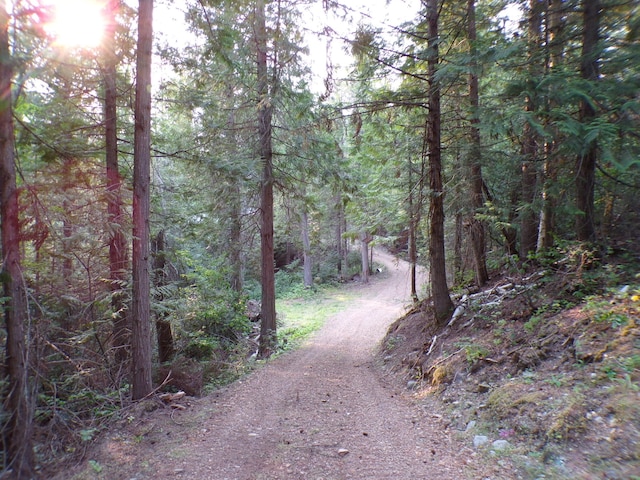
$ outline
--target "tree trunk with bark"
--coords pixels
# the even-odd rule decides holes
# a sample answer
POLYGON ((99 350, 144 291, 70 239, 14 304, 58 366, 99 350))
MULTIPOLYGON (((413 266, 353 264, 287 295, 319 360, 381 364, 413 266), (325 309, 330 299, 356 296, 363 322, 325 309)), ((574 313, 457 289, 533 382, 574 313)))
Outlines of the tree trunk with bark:
POLYGON ((2 446, 7 455, 6 462, 14 479, 31 479, 34 475, 35 460, 32 444, 33 404, 29 379, 29 345, 25 345, 25 324, 28 317, 28 307, 25 287, 22 274, 20 252, 20 233, 18 191, 16 184, 15 148, 12 102, 13 60, 10 53, 8 32, 9 24, 9 17, 4 0, 0 0, 0 211, 2 255, 3 312, 6 330, 5 362, 8 379, 7 392, 3 407, 4 413, 2 433, 2 446))
MULTIPOLYGON (((596 140, 592 140, 586 148, 586 152, 579 154, 576 163, 576 206, 579 212, 576 225, 576 234, 579 241, 595 241, 596 237, 595 222, 594 194, 595 184, 595 174, 598 155, 598 145, 596 140)), ((583 0, 583 39, 581 65, 581 77, 589 82, 595 83, 599 77, 599 62, 600 54, 598 44, 600 32, 600 18, 602 7, 599 0, 583 0)), ((592 102, 583 99, 580 103, 580 120, 583 124, 587 124, 596 118, 596 112, 592 102)))
POLYGON ((348 255, 349 251, 347 242, 349 241, 344 234, 347 232, 347 225, 345 209, 345 202, 340 193, 336 193, 335 198, 336 224, 335 234, 336 236, 336 245, 338 278, 341 280, 345 279, 348 273, 348 255))
POLYGON ((346 271, 346 266, 343 271, 343 232, 342 228, 343 208, 342 196, 338 193, 334 195, 335 226, 335 235, 337 262, 337 271, 339 280, 342 280, 346 271))
POLYGON ((311 288, 313 285, 313 280, 312 269, 313 265, 312 261, 308 214, 304 206, 305 210, 301 216, 301 237, 303 248, 303 280, 305 288, 311 288))
POLYGON ((360 233, 361 259, 362 270, 361 273, 361 283, 369 283, 369 271, 370 267, 369 258, 369 245, 371 238, 366 231, 360 233))
POLYGON ((441 325, 445 324, 451 316, 453 309, 453 304, 451 300, 447 283, 446 268, 444 226, 444 192, 442 176, 440 87, 436 76, 439 59, 439 36, 438 29, 439 11, 438 0, 426 0, 428 32, 430 55, 428 59, 428 74, 429 84, 428 105, 429 111, 428 118, 427 139, 429 162, 430 198, 430 228, 429 232, 430 282, 436 321, 441 325))
POLYGON ((414 303, 418 303, 419 299, 417 293, 417 274, 416 270, 417 262, 417 223, 414 196, 411 174, 412 166, 410 161, 409 164, 409 183, 410 187, 409 196, 409 212, 410 216, 409 223, 408 254, 410 266, 410 281, 411 297, 414 303))
POLYGON ((487 282, 489 277, 486 265, 485 225, 477 217, 484 205, 483 184, 481 161, 481 142, 479 126, 479 87, 478 80, 475 43, 477 39, 475 15, 475 0, 469 0, 467 9, 468 25, 468 36, 470 44, 471 61, 469 79, 469 101, 471 113, 471 122, 469 130, 470 142, 470 149, 468 159, 469 182, 471 197, 471 212, 466 223, 467 230, 469 234, 472 249, 476 284, 481 287, 487 282))
POLYGON ((255 38, 257 54, 258 131, 259 139, 259 151, 262 164, 261 205, 261 280, 262 284, 261 327, 260 343, 258 354, 259 358, 267 358, 275 351, 277 339, 276 332, 275 285, 274 254, 274 211, 273 186, 274 182, 272 142, 272 105, 269 93, 269 86, 267 56, 268 42, 267 43, 265 0, 256 0, 256 29, 255 38))
POLYGON ((124 290, 127 279, 127 273, 129 266, 127 241, 125 233, 122 193, 122 179, 119 167, 117 129, 117 56, 115 50, 117 20, 116 16, 120 8, 120 0, 110 0, 106 8, 107 14, 107 23, 105 43, 104 92, 105 97, 104 108, 106 165, 107 193, 106 197, 109 228, 110 235, 109 242, 109 255, 110 287, 112 293, 111 304, 113 312, 112 345, 117 370, 121 369, 127 361, 130 341, 130 327, 128 323, 128 313, 125 301, 126 296, 124 290))
MULTIPOLYGON (((523 130, 521 175, 520 222, 521 229, 520 234, 520 257, 525 260, 529 253, 536 250, 537 244, 538 225, 534 207, 534 202, 536 197, 537 181, 538 137, 529 122, 525 122, 523 130)), ((540 38, 544 3, 540 0, 530 0, 528 26, 529 74, 532 78, 538 75, 540 67, 537 63, 537 59, 540 48, 540 38)), ((533 115, 536 109, 534 93, 529 93, 526 98, 525 105, 525 111, 529 115, 533 115)))
POLYGON ((151 68, 153 39, 152 30, 153 0, 139 0, 137 62, 134 149, 133 236, 132 262, 133 270, 132 313, 132 396, 134 400, 143 398, 152 392, 150 310, 150 275, 149 271, 150 237, 149 221, 150 211, 150 174, 151 110, 151 68))
POLYGON ((464 280, 464 266, 462 254, 463 238, 463 225, 464 223, 463 212, 460 211, 456 212, 454 221, 455 227, 453 251, 454 279, 454 283, 461 284, 464 280))
MULTIPOLYGON (((544 149, 544 163, 542 171, 542 206, 540 214, 538 233, 538 241, 536 251, 539 252, 553 246, 555 225, 555 211, 558 201, 555 185, 557 182, 559 157, 558 156, 558 146, 561 142, 561 135, 556 125, 550 121, 549 129, 553 132, 552 139, 545 142, 544 149)), ((551 75, 561 67, 564 54, 564 42, 562 36, 564 28, 564 0, 550 0, 546 16, 546 44, 548 48, 546 74, 551 75)), ((557 106, 557 102, 551 99, 546 106, 547 113, 551 113, 557 106)))
MULTIPOLYGON (((410 158, 408 162, 409 190, 409 227, 408 250, 410 266, 411 288, 411 296, 414 303, 418 303, 419 299, 417 292, 417 265, 418 261, 417 240, 419 227, 422 217, 422 211, 424 203, 424 194, 426 163, 426 142, 424 142, 420 162, 420 170, 418 173, 418 180, 414 186, 413 163, 410 158)), ((425 128, 428 128, 428 124, 425 124, 425 128)))

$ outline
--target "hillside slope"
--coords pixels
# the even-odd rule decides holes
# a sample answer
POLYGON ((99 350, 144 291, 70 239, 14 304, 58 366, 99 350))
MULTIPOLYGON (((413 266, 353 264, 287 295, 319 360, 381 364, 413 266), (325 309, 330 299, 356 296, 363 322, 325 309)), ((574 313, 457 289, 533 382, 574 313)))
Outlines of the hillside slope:
POLYGON ((479 292, 464 292, 456 297, 457 310, 453 320, 443 329, 435 329, 426 301, 390 327, 382 348, 381 359, 388 371, 402 377, 418 402, 437 403, 449 427, 479 454, 493 456, 497 465, 511 465, 523 479, 640 479, 640 286, 629 265, 589 266, 580 258, 567 255, 534 270, 494 274, 491 284, 479 292))

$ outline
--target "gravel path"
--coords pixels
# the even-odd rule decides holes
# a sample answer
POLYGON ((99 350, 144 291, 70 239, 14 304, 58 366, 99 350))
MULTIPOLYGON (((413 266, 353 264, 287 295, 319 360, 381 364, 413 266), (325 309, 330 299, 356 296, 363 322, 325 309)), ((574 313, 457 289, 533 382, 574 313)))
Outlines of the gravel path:
POLYGON ((244 379, 199 402, 200 418, 186 435, 155 444, 155 449, 146 461, 144 471, 134 478, 218 480, 302 479, 307 480, 382 479, 431 479, 436 480, 482 478, 467 472, 467 457, 443 430, 441 421, 416 406, 400 389, 384 379, 381 370, 374 363, 374 351, 390 324, 402 314, 409 298, 408 265, 382 253, 377 253, 375 261, 386 265, 386 273, 360 289, 356 299, 343 311, 327 321, 326 325, 301 348, 277 358, 244 379))

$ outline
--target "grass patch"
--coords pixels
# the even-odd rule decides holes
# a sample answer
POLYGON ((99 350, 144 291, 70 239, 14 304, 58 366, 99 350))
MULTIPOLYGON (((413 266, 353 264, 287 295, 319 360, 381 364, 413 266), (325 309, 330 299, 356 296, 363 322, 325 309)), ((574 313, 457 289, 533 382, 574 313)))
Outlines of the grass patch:
POLYGON ((345 308, 354 296, 347 292, 335 289, 319 291, 316 296, 291 299, 279 299, 276 303, 276 309, 278 313, 278 342, 282 349, 286 350, 297 347, 313 333, 320 329, 326 320, 345 308))

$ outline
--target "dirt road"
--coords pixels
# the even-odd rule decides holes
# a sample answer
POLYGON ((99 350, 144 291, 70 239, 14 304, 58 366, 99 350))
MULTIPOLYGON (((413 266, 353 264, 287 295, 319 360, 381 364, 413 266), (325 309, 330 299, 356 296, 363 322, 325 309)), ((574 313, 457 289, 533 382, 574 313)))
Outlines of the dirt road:
POLYGON ((383 379, 379 368, 374 365, 373 353, 390 323, 401 315, 409 297, 408 265, 380 252, 374 260, 386 265, 386 273, 359 290, 357 297, 349 307, 329 320, 324 327, 301 348, 274 360, 246 378, 199 402, 200 417, 181 433, 155 431, 153 445, 148 447, 148 458, 120 456, 127 462, 119 478, 242 480, 301 479, 312 480, 375 479, 431 479, 436 480, 482 478, 468 472, 465 466, 468 456, 442 432, 442 425, 435 417, 408 401, 408 392, 383 379))

